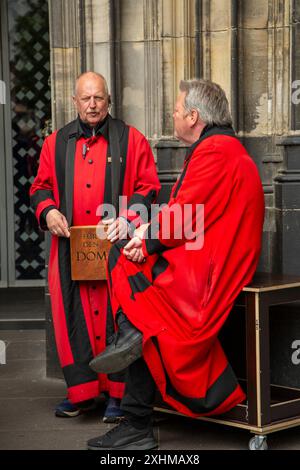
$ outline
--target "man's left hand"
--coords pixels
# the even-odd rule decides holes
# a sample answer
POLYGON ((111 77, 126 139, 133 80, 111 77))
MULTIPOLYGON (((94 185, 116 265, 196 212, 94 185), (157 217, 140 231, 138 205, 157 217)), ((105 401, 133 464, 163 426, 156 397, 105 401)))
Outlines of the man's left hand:
POLYGON ((102 220, 103 225, 108 225, 107 236, 108 240, 113 243, 114 242, 120 239, 125 239, 128 237, 129 231, 129 226, 127 222, 124 218, 120 217, 115 220, 114 219, 110 219, 102 220))
POLYGON ((132 238, 124 248, 123 253, 127 258, 133 262, 141 263, 143 262, 145 258, 142 249, 142 240, 138 237, 134 236, 136 237, 132 238))

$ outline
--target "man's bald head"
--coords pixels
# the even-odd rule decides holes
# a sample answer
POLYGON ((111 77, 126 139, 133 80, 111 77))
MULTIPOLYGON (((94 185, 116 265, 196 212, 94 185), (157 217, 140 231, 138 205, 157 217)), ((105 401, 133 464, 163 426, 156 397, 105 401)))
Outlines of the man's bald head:
POLYGON ((82 74, 76 79, 75 91, 75 95, 73 96, 73 100, 81 120, 92 127, 94 127, 105 118, 108 113, 108 110, 110 102, 110 97, 108 91, 107 83, 105 79, 102 75, 95 72, 90 71, 82 74))
POLYGON ((75 85, 75 91, 74 95, 76 95, 83 81, 84 84, 87 80, 98 80, 103 83, 105 90, 106 94, 109 95, 107 83, 105 78, 103 75, 93 71, 88 71, 79 75, 76 80, 75 85))

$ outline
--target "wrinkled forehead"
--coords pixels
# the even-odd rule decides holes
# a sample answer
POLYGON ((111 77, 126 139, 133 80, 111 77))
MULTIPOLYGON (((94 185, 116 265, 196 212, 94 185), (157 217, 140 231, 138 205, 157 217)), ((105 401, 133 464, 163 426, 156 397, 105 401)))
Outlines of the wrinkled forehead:
POLYGON ((107 95, 106 90, 105 84, 104 80, 99 77, 87 78, 88 77, 83 77, 77 81, 76 86, 76 95, 79 96, 86 95, 90 96, 95 95, 107 95))

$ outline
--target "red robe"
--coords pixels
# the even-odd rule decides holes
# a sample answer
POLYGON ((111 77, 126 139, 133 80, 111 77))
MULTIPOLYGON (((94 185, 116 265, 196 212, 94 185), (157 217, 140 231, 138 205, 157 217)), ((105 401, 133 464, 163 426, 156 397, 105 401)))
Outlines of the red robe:
MULTIPOLYGON (((110 379, 104 374, 95 374, 88 366, 90 360, 106 347, 108 298, 106 281, 71 282, 70 275, 69 239, 52 236, 48 277, 54 328, 59 358, 68 388, 68 398, 73 402, 78 402, 98 396, 100 392, 107 391, 113 396, 121 398, 124 391, 124 384, 117 376, 110 379)), ((73 206, 72 225, 96 225, 101 217, 96 215, 97 207, 104 202, 109 202, 111 194, 108 141, 108 128, 104 126, 97 139, 87 139, 78 131, 74 164, 73 206), (85 143, 89 149, 84 157, 83 147, 85 143)), ((65 213, 66 185, 64 180, 70 176, 65 171, 66 165, 66 141, 70 127, 74 122, 49 136, 45 141, 41 152, 39 170, 30 191, 36 215, 41 226, 45 229, 45 211, 54 207, 65 213)), ((123 161, 121 171, 123 175, 122 194, 128 197, 129 206, 136 202, 152 201, 160 187, 152 151, 145 137, 133 127, 124 126, 128 134, 128 145, 126 158, 122 155, 123 161)), ((131 220, 134 214, 129 215, 124 211, 124 216, 131 220)))
POLYGON ((143 356, 164 400, 178 411, 190 416, 221 414, 244 400, 245 396, 227 360, 218 339, 218 334, 243 286, 250 282, 256 268, 260 252, 264 212, 264 199, 261 181, 256 166, 231 129, 206 128, 187 156, 181 176, 173 189, 168 205, 152 220, 143 243, 143 251, 148 260, 141 264, 131 262, 122 254, 121 243, 115 246, 109 256, 110 289, 113 311, 117 311, 120 306, 129 319, 143 334, 143 356), (196 204, 204 204, 204 244, 187 251, 187 238, 175 236, 184 221, 170 215, 176 203, 182 208, 186 203, 192 206, 191 216, 188 221, 199 235, 201 227, 196 230, 196 204), (169 217, 170 237, 164 236, 162 222, 165 216, 169 217))

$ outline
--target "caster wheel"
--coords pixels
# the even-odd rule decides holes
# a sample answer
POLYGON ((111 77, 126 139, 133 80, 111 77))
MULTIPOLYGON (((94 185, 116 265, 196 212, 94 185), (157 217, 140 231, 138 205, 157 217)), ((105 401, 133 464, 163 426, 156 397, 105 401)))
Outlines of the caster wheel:
POLYGON ((266 436, 256 435, 250 439, 249 444, 249 450, 268 450, 267 439, 267 437, 266 436))

